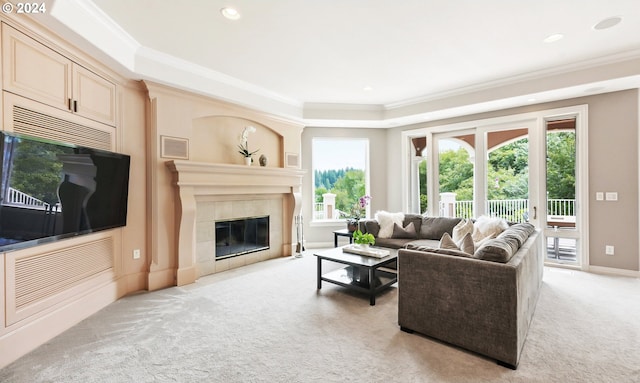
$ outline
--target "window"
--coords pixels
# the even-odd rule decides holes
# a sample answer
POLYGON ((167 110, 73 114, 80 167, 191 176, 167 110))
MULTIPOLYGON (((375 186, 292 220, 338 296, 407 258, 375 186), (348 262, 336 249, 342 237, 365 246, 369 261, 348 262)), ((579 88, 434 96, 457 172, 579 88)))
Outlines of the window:
MULTIPOLYGON (((369 139, 353 138, 313 138, 312 146, 313 191, 314 193, 313 220, 342 220, 349 216, 351 208, 361 196, 369 194, 368 150, 369 146, 369 139)), ((370 209, 367 205, 367 217, 370 209)))
POLYGON ((542 230, 547 239, 547 263, 559 263, 581 266, 588 264, 588 195, 585 191, 588 185, 587 150, 588 146, 587 106, 569 107, 418 129, 405 132, 404 154, 408 160, 403 168, 411 178, 402 185, 408 193, 404 205, 414 212, 424 212, 423 198, 427 201, 426 210, 429 215, 468 218, 475 218, 485 215, 503 218, 512 222, 529 222, 542 230), (424 149, 415 143, 418 137, 426 137, 424 149), (421 168, 426 164, 425 177, 421 168))

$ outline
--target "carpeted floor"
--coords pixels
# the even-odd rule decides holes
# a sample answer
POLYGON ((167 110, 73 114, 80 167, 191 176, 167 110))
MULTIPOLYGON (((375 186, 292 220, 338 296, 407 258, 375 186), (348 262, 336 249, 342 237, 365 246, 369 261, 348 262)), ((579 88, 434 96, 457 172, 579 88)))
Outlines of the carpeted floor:
POLYGON ((369 306, 367 297, 324 282, 322 290, 316 291, 316 259, 308 250, 303 258, 281 258, 203 278, 195 284, 125 297, 0 371, 0 382, 341 382, 349 381, 396 382, 640 382, 640 279, 606 276, 562 269, 546 268, 543 287, 518 370, 514 371, 499 366, 493 361, 419 335, 401 332, 397 325, 397 288, 393 287, 378 298, 376 306, 369 306))

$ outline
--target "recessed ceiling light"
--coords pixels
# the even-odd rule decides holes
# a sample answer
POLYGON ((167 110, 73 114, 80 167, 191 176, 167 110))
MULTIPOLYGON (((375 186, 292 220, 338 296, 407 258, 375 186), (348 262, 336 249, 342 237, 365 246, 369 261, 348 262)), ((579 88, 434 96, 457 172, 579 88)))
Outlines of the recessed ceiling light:
POLYGON ((610 17, 602 20, 593 26, 594 31, 595 30, 602 30, 606 29, 611 28, 619 24, 622 20, 622 18, 617 16, 613 16, 615 17, 610 17))
POLYGON ((559 33, 554 34, 550 35, 543 40, 546 43, 552 43, 560 40, 564 38, 564 35, 559 33))
POLYGON ((373 90, 374 89, 370 86, 365 86, 363 89, 363 90, 368 92, 373 90))
POLYGON ((241 16, 239 12, 234 8, 229 7, 225 7, 220 10, 221 14, 226 18, 230 20, 238 20, 241 16))

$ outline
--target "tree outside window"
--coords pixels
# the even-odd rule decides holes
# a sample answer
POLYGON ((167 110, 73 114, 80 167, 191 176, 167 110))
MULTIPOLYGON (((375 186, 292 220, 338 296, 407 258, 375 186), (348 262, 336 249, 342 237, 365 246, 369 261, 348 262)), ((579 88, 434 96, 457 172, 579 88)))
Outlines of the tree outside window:
POLYGON ((368 181, 367 177, 368 149, 369 144, 367 139, 321 138, 315 138, 312 142, 312 161, 314 184, 314 220, 322 220, 343 219, 349 213, 352 206, 364 195, 369 194, 367 189, 368 181), (331 208, 327 208, 327 203, 331 204, 331 208))

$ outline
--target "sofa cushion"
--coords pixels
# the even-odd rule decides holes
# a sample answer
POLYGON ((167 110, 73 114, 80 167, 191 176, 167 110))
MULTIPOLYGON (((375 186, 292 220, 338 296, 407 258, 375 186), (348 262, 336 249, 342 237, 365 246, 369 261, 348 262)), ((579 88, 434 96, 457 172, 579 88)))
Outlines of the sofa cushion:
POLYGON ((395 249, 399 249, 405 247, 408 243, 412 241, 413 240, 408 239, 396 238, 382 238, 378 237, 375 241, 375 246, 379 247, 383 247, 395 249))
POLYGON ((452 230, 452 237, 453 241, 457 243, 463 239, 467 233, 473 234, 474 229, 474 225, 473 220, 469 219, 462 219, 452 230))
POLYGON ((475 247, 470 233, 466 234, 461 241, 455 242, 449 234, 445 233, 442 237, 439 244, 439 248, 444 249, 458 250, 466 253, 470 256, 474 254, 475 247))
POLYGON ((435 217, 423 217, 420 231, 419 238, 428 239, 432 239, 439 240, 445 232, 451 234, 452 234, 453 228, 462 220, 459 218, 435 217))
POLYGON ((403 222, 402 226, 405 227, 410 223, 413 222, 417 234, 418 234, 422 224, 422 215, 420 214, 409 213, 405 213, 403 222))
POLYGON ((394 223, 392 238, 411 239, 415 239, 417 236, 415 226, 413 222, 409 222, 404 228, 400 226, 396 223, 394 223))
POLYGON ((514 254, 513 243, 516 239, 504 238, 495 238, 488 240, 474 253, 473 258, 503 263, 508 262, 514 254))
POLYGON ((516 238, 518 241, 518 247, 522 246, 533 232, 535 231, 535 227, 529 223, 518 223, 511 226, 497 237, 510 236, 516 238))
POLYGON ((407 242, 405 248, 410 249, 418 249, 416 248, 420 247, 438 248, 440 240, 422 239, 416 239, 418 240, 414 240, 407 242))
MULTIPOLYGON (((377 238, 379 233, 380 228, 379 224, 376 220, 368 219, 364 221, 365 232, 370 233, 375 237, 377 238)), ((363 221, 359 222, 362 224, 363 221)))
POLYGON ((376 213, 376 219, 380 225, 380 229, 378 233, 378 238, 392 238, 393 232, 394 224, 402 225, 404 218, 404 213, 401 212, 397 213, 392 213, 384 211, 380 211, 376 213))
POLYGON ((411 246, 410 248, 408 244, 407 249, 412 250, 422 251, 432 253, 449 255, 454 256, 466 257, 468 258, 473 256, 468 253, 464 252, 460 250, 443 248, 437 248, 426 246, 411 246))

